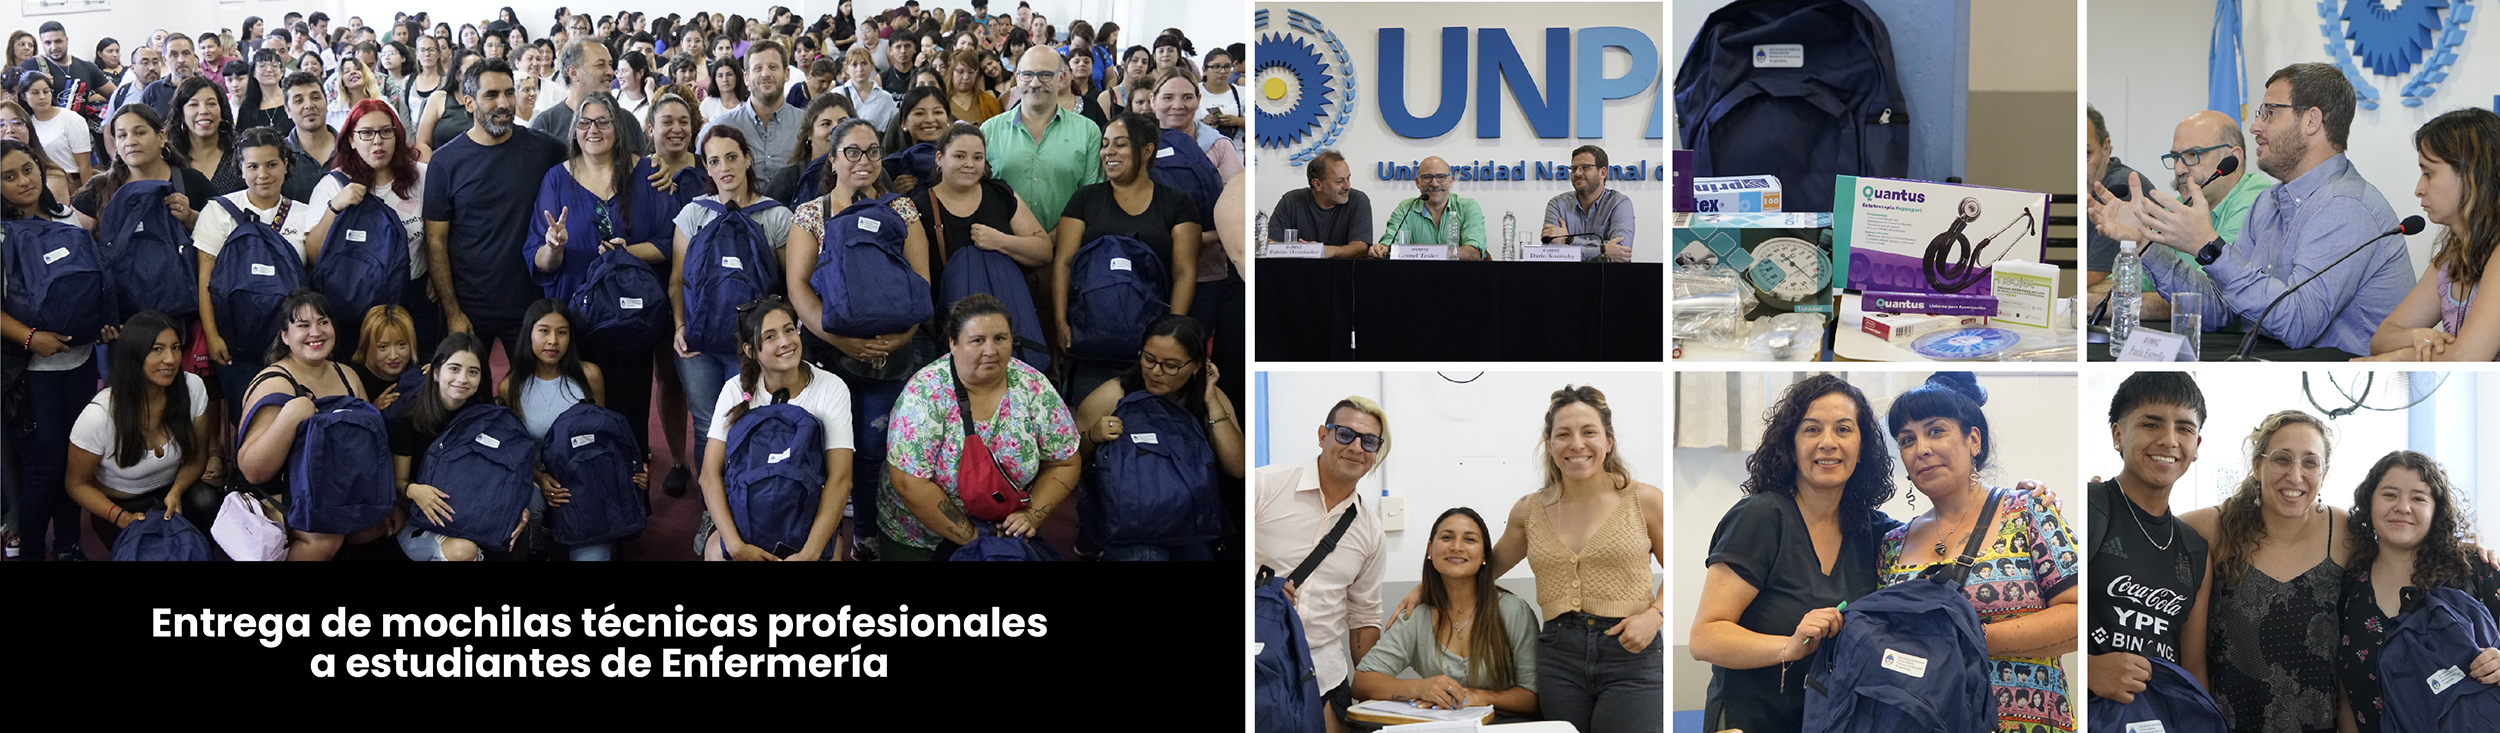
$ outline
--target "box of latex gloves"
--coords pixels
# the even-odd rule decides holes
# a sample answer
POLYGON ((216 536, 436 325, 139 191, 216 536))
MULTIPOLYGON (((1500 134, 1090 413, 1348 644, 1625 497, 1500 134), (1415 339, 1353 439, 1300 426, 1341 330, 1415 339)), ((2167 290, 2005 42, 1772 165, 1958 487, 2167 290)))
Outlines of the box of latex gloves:
POLYGON ((1691 180, 1694 213, 1753 213, 1782 211, 1780 182, 1775 176, 1765 175, 1727 177, 1698 177, 1691 180))
POLYGON ((1742 274, 1754 289, 1762 306, 1754 316, 1762 312, 1832 312, 1834 287, 1831 215, 1826 213, 1764 213, 1674 214, 1673 243, 1675 267, 1699 266, 1722 268, 1742 274))
POLYGON ((1869 295, 1897 294, 1906 299, 1963 301, 1993 295, 1992 265, 2001 260, 2042 262, 2045 255, 2044 222, 2050 197, 2044 193, 1965 185, 1847 176, 1837 177, 1833 223, 1836 266, 1843 287, 1869 295))

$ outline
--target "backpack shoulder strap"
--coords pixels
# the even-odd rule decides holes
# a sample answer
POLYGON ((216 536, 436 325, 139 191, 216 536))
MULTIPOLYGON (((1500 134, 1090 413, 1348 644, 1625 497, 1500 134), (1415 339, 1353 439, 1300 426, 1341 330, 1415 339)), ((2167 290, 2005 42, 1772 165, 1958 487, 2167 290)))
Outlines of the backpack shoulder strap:
POLYGON ((264 373, 256 377, 249 383, 244 391, 246 396, 257 390, 258 385, 270 379, 284 379, 295 387, 294 392, 297 396, 311 398, 312 394, 288 371, 283 366, 274 364, 270 366, 275 372, 264 373))
POLYGON ((237 226, 248 220, 249 214, 242 209, 230 199, 224 196, 220 196, 212 199, 223 207, 237 226))
POLYGON ((2002 491, 1991 488, 1988 497, 1965 543, 1962 554, 1953 561, 1953 580, 1958 584, 1965 581, 1972 565, 1984 546, 1986 537, 1986 529, 1992 525, 1999 507, 2002 491))
POLYGON ((1359 512, 1360 504, 1360 496, 1349 496, 1348 500, 1353 502, 1309 555, 1290 573, 1289 580, 1299 589, 1307 578, 1315 572, 1322 561, 1334 551, 1359 512))

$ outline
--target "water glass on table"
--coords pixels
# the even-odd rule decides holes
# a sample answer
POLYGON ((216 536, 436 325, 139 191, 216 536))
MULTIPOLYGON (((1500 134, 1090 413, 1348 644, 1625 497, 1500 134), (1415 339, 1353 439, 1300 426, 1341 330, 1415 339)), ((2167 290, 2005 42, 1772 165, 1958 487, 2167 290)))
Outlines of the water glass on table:
POLYGON ((2186 338, 2186 350, 2192 355, 2201 355, 2202 311, 2205 304, 2205 297, 2201 292, 2185 291, 2170 294, 2171 319, 2168 331, 2186 338))

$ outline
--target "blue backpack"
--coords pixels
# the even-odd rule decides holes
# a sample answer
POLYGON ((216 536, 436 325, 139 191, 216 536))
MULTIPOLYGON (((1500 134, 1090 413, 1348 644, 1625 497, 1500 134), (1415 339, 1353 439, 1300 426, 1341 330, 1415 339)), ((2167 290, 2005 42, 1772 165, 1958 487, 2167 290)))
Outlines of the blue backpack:
POLYGON ((1070 265, 1068 321, 1073 332, 1068 354, 1087 359, 1128 360, 1136 358, 1143 334, 1153 321, 1170 312, 1166 266, 1150 246, 1135 238, 1107 234, 1081 246, 1070 265))
MULTIPOLYGON (((382 410, 385 420, 398 418, 404 416, 423 391, 434 386, 430 375, 414 364, 407 365, 394 382, 397 398, 390 407, 382 410)), ((380 395, 373 395, 377 400, 380 395)))
MULTIPOLYGON (((346 395, 314 398, 315 414, 298 424, 284 467, 287 525, 295 530, 323 534, 346 534, 374 527, 390 515, 397 498, 395 471, 384 417, 365 400, 346 395)), ((310 396, 299 384, 295 393, 270 394, 247 409, 237 434, 238 448, 253 419, 265 407, 282 407, 297 396, 310 396)), ((277 371, 257 377, 243 392, 248 395, 262 381, 279 377, 294 383, 292 376, 277 371)))
POLYGON ((118 323, 114 280, 108 274, 92 237, 77 225, 34 219, 19 219, 0 224, 0 234, 6 237, 6 246, 0 250, 7 271, 6 312, 31 327, 71 337, 77 343, 92 345, 104 326, 118 323))
POLYGON ((743 542, 785 557, 804 547, 818 512, 826 471, 821 424, 804 409, 784 402, 751 409, 729 430, 723 473, 723 486, 732 520, 743 542))
POLYGON ((642 463, 641 450, 624 415, 584 401, 566 410, 551 423, 539 460, 556 483, 571 492, 566 504, 549 508, 555 541, 569 545, 601 543, 632 536, 644 528, 648 515, 647 494, 631 482, 642 463))
POLYGON ((986 523, 976 523, 976 539, 956 550, 947 559, 954 562, 977 561, 1006 561, 1051 562, 1061 561, 1062 557, 1046 543, 1032 538, 997 536, 986 523))
POLYGON ((2377 663, 2383 689, 2385 730, 2407 733, 2456 733, 2500 730, 2500 687, 2481 683, 2466 673, 2471 662, 2482 649, 2500 647, 2500 633, 2489 610, 2463 591, 2448 586, 2430 589, 2420 608, 2395 618, 2377 663))
POLYGON ((114 542, 110 557, 111 561, 209 561, 208 539, 179 512, 168 518, 160 507, 152 507, 123 529, 114 542))
MULTIPOLYGON (((1927 575, 1880 589, 1848 604, 1840 634, 1823 641, 1821 665, 1807 679, 1803 733, 1892 733, 1896 731, 1992 731, 1999 721, 1989 673, 1985 636, 1973 604, 1961 587, 1987 533, 1974 530, 1957 562, 1933 565, 1927 575)), ((1979 516, 1979 527, 1987 527, 1995 516, 1999 497, 1993 491, 1979 516)))
POLYGON ((1892 54, 1893 46, 1884 22, 1861 0, 1741 0, 1711 13, 1692 43, 1675 77, 1674 100, 1682 138, 1693 152, 1693 176, 1773 175, 1781 180, 1789 211, 1831 211, 1837 175, 1903 178, 1908 174, 1909 118, 1892 54))
POLYGON ((168 211, 164 200, 177 192, 168 181, 138 180, 125 183, 102 210, 98 228, 105 267, 119 286, 119 308, 115 323, 144 310, 156 310, 177 319, 198 312, 196 266, 190 230, 168 211))
POLYGON ((574 337, 580 342, 610 349, 625 349, 640 353, 671 325, 670 303, 664 280, 649 264, 621 247, 600 254, 589 270, 584 284, 570 299, 569 306, 573 314, 581 319, 581 327, 574 337))
MULTIPOLYGON (((351 346, 360 332, 366 312, 376 306, 399 302, 410 276, 408 233, 394 210, 371 191, 361 201, 336 214, 318 258, 308 273, 309 285, 332 300, 340 340, 351 346)), ((334 171, 332 175, 343 184, 350 182, 344 173, 334 171)))
POLYGON ((2089 702, 2090 733, 2136 733, 2147 730, 2159 730, 2168 733, 2229 733, 2229 724, 2205 689, 2190 674, 2167 659, 2146 656, 2153 669, 2145 690, 2135 693, 2133 703, 2121 703, 2094 695, 2089 702), (2158 727, 2140 725, 2157 722, 2158 727))
MULTIPOLYGON (((216 202, 225 208, 236 224, 216 259, 208 284, 220 336, 232 347, 251 354, 267 347, 275 340, 287 315, 279 312, 283 300, 296 289, 308 286, 299 252, 278 231, 221 196, 216 202)), ((291 203, 281 204, 281 216, 285 210, 291 203)))
POLYGON ((912 269, 903 251, 908 232, 903 221, 889 204, 897 196, 890 194, 848 205, 839 215, 823 217, 823 235, 816 266, 808 281, 824 302, 823 329, 830 333, 858 339, 900 333, 931 318, 934 312, 928 280, 912 269))
POLYGON ((819 155, 809 162, 803 170, 798 181, 790 201, 799 202, 813 201, 823 195, 822 182, 825 169, 831 160, 832 154, 819 155))
POLYGON ((1225 185, 1215 166, 1188 131, 1162 130, 1158 151, 1148 170, 1151 181, 1180 190, 1189 196, 1199 212, 1198 223, 1212 230, 1215 220, 1214 209, 1225 185))
POLYGON ((1261 567, 1254 590, 1254 639, 1258 648, 1254 656, 1254 722, 1256 733, 1323 733, 1326 729, 1324 700, 1318 686, 1314 659, 1299 612, 1281 591, 1286 578, 1270 578, 1270 569, 1261 567))
POLYGON ((916 178, 923 189, 935 185, 937 147, 931 143, 918 143, 885 156, 881 161, 881 169, 890 178, 909 176, 916 178))
POLYGON ((1086 467, 1089 481, 1080 515, 1089 536, 1108 544, 1202 545, 1212 543, 1220 531, 1220 509, 1214 481, 1214 451, 1197 418, 1177 402, 1141 390, 1123 396, 1111 414, 1122 422, 1123 435, 1112 442, 1100 445, 1086 467))
POLYGON ((715 213, 715 217, 689 238, 681 285, 685 314, 685 342, 691 351, 728 354, 735 352, 736 307, 782 291, 781 264, 754 216, 782 205, 767 198, 740 210, 716 200, 698 199, 696 203, 715 213))
MULTIPOLYGON (((950 311, 957 302, 976 293, 987 293, 997 298, 1007 311, 1009 324, 1016 341, 1014 357, 1039 371, 1050 369, 1051 361, 1039 315, 1021 266, 1004 253, 971 246, 962 247, 951 255, 945 254, 944 242, 934 247, 944 259, 940 280, 938 305, 940 312, 950 311)), ((943 237, 944 226, 934 227, 943 237)))
POLYGON ((504 547, 511 539, 522 512, 531 504, 537 447, 520 418, 503 406, 474 404, 455 413, 426 450, 424 463, 412 478, 412 483, 431 486, 445 493, 445 501, 457 512, 449 524, 435 524, 420 511, 410 511, 409 521, 429 531, 495 548, 504 547))

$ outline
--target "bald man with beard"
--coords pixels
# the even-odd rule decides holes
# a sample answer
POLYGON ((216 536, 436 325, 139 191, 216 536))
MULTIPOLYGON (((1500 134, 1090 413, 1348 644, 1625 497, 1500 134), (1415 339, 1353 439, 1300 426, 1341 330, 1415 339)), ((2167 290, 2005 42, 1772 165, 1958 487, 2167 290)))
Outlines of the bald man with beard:
MULTIPOLYGON (((1483 211, 1474 200, 1450 192, 1455 180, 1450 164, 1438 157, 1428 157, 1417 166, 1415 178, 1418 196, 1401 201, 1390 213, 1383 228, 1385 241, 1394 242, 1401 231, 1406 234, 1408 244, 1452 244, 1451 260, 1489 260, 1483 211)), ((1374 244, 1374 257, 1387 257, 1387 244, 1374 244)))

